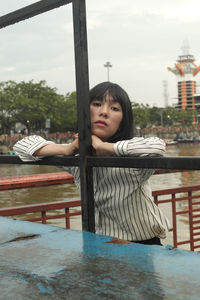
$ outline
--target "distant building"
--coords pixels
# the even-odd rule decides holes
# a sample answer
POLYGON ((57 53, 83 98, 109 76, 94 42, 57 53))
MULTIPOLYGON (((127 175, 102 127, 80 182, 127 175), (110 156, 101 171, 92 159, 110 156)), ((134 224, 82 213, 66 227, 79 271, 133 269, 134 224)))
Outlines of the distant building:
POLYGON ((198 73, 200 70, 200 66, 195 65, 195 60, 193 55, 189 54, 189 45, 187 41, 184 41, 183 46, 182 45, 183 54, 179 56, 178 57, 177 62, 173 68, 168 67, 168 70, 172 72, 176 75, 177 79, 178 91, 178 102, 176 106, 176 108, 181 108, 179 109, 185 110, 186 108, 193 109, 199 108, 200 104, 199 93, 197 96, 196 91, 196 87, 197 83, 196 82, 195 77, 198 73))

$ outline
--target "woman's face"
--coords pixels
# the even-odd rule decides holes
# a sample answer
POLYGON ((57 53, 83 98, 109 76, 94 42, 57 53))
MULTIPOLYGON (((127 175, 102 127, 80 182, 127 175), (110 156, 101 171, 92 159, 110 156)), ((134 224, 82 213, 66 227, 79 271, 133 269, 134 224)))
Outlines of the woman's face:
POLYGON ((91 125, 92 134, 96 135, 104 141, 108 140, 108 139, 116 133, 120 126, 121 122, 123 118, 123 114, 121 105, 117 102, 114 101, 112 97, 108 94, 107 93, 103 100, 94 100, 90 103, 91 125))

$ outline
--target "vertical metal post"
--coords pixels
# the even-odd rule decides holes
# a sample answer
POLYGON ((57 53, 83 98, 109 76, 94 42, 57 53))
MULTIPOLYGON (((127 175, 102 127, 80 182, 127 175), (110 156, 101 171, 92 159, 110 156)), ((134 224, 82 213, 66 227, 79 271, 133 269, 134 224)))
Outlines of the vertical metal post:
POLYGON ((70 221, 69 208, 65 208, 65 221, 66 229, 70 229, 70 221))
POLYGON ((77 105, 78 117, 79 146, 80 162, 81 193, 82 213, 82 226, 84 231, 95 232, 94 205, 93 184, 92 168, 87 167, 87 160, 86 156, 90 153, 91 137, 90 111, 89 104, 89 86, 88 63, 87 36, 86 17, 86 13, 85 0, 72 0, 73 10, 74 39, 75 62, 76 76, 77 105))
POLYGON ((177 227, 176 214, 177 216, 176 211, 176 203, 175 194, 172 194, 172 215, 173 231, 173 240, 174 246, 176 249, 178 244, 177 237, 177 227))
POLYGON ((46 211, 42 211, 41 213, 42 217, 42 224, 46 224, 46 211))
POLYGON ((193 212, 192 197, 192 191, 189 191, 188 194, 188 202, 189 218, 189 223, 190 239, 190 250, 193 251, 194 251, 194 239, 193 224, 194 226, 193 219, 193 212))

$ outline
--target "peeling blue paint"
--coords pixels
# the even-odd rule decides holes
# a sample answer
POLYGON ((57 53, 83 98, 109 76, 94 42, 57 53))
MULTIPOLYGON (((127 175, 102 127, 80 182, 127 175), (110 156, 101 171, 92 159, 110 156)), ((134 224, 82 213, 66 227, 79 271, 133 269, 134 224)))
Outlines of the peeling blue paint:
POLYGON ((161 300, 189 300, 200 300, 200 295, 200 257, 199 253, 176 249, 172 247, 148 246, 133 243, 127 244, 109 244, 110 237, 79 231, 67 230, 51 226, 19 221, 0 217, 0 299, 18 299, 22 300, 33 299, 75 299, 87 300, 106 299, 161 300), (9 242, 19 237, 23 238, 15 241, 9 242), (34 238, 24 238, 32 235, 34 238))
POLYGON ((37 283, 37 284, 39 288, 42 293, 53 294, 53 291, 51 287, 50 286, 46 287, 44 287, 44 285, 40 282, 37 283))
POLYGON ((112 283, 110 279, 109 278, 105 278, 101 280, 101 282, 107 284, 111 284, 112 283))

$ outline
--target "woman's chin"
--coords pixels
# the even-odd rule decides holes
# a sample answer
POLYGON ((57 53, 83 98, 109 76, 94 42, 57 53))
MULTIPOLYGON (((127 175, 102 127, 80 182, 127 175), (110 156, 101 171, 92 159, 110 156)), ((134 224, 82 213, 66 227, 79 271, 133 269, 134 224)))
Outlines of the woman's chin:
POLYGON ((106 137, 108 136, 103 132, 99 130, 94 130, 93 129, 92 134, 98 137, 103 141, 108 139, 110 137, 106 137))
POLYGON ((93 135, 95 135, 104 142, 105 142, 109 139, 106 137, 101 135, 95 134, 93 135))

